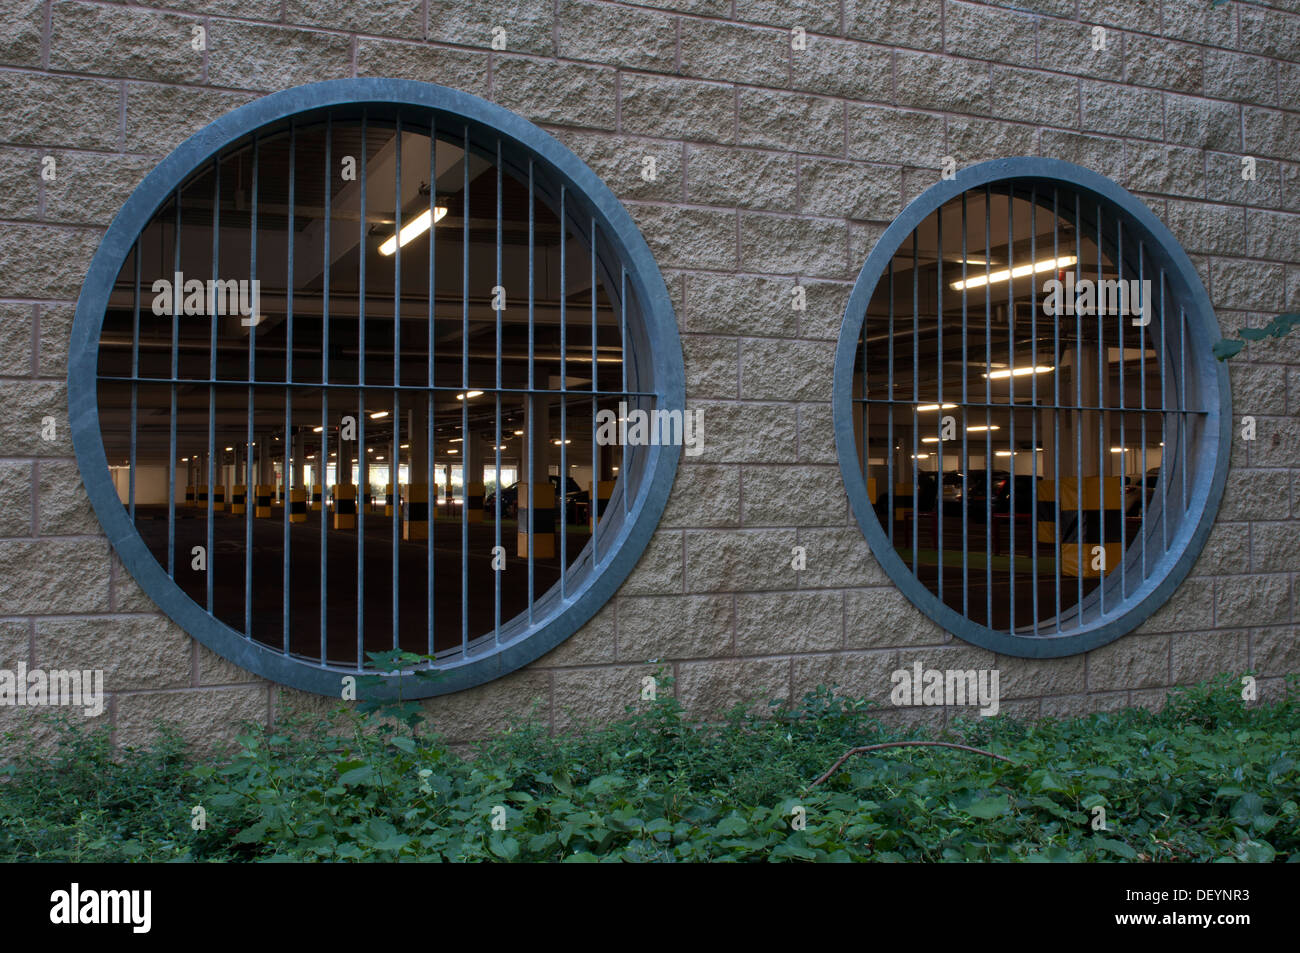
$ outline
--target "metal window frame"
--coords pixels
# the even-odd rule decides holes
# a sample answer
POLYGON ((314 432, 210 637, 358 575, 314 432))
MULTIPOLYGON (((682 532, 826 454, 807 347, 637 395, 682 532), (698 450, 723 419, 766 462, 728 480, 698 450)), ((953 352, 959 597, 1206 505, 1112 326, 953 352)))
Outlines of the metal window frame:
MULTIPOLYGON (((551 174, 594 221, 605 243, 613 251, 638 305, 641 327, 625 329, 647 345, 638 372, 638 387, 653 392, 658 407, 685 412, 685 375, 677 321, 665 283, 647 243, 622 204, 594 172, 560 142, 523 117, 473 95, 418 81, 370 78, 331 80, 277 92, 223 115, 180 144, 137 187, 114 218, 92 260, 77 303, 68 355, 69 422, 75 454, 87 494, 103 529, 126 569, 164 612, 203 645, 242 668, 283 685, 338 698, 343 678, 357 671, 297 658, 249 638, 222 622, 180 588, 145 545, 112 482, 99 425, 97 382, 99 341, 111 290, 140 233, 181 184, 233 143, 270 124, 303 114, 368 103, 426 108, 442 123, 457 124, 507 143, 551 174)), ((662 516, 682 452, 679 445, 641 447, 636 499, 623 501, 627 516, 615 534, 601 533, 599 566, 577 587, 571 585, 562 598, 530 601, 530 623, 519 636, 456 664, 438 667, 443 677, 430 681, 408 673, 386 677, 382 688, 365 693, 370 697, 427 697, 459 691, 497 679, 543 656, 573 634, 611 598, 639 560, 662 516)))
POLYGON ((1141 624, 1170 598, 1191 570, 1212 529, 1225 486, 1230 455, 1232 408, 1228 368, 1212 356, 1212 345, 1222 337, 1212 304, 1192 263, 1169 230, 1143 202, 1111 180, 1085 168, 1059 160, 1035 157, 1015 157, 978 163, 929 188, 910 203, 882 234, 860 271, 846 307, 835 356, 832 409, 838 460, 852 511, 880 565, 903 594, 923 613, 963 641, 1005 655, 1028 658, 1052 658, 1079 654, 1115 641, 1141 624), (1145 245, 1153 275, 1163 268, 1176 312, 1183 310, 1187 338, 1196 344, 1190 356, 1184 341, 1181 387, 1191 374, 1205 407, 1204 432, 1193 457, 1188 457, 1182 471, 1193 475, 1185 512, 1162 557, 1151 567, 1147 579, 1114 606, 1107 604, 1104 617, 1066 634, 1029 636, 996 630, 968 618, 945 604, 917 578, 895 549, 889 532, 881 526, 870 502, 855 433, 854 374, 867 308, 878 284, 917 227, 948 202, 976 189, 1009 179, 1028 184, 1036 181, 1039 196, 1064 185, 1104 202, 1145 245))

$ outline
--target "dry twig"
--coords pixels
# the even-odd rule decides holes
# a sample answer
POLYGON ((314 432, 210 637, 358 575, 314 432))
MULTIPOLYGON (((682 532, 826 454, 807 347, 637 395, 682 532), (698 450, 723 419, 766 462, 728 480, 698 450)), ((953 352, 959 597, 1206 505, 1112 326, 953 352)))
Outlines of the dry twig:
POLYGON ((934 741, 921 741, 899 741, 856 747, 850 750, 841 757, 821 776, 810 784, 810 789, 819 785, 832 776, 840 766, 853 756, 872 751, 900 747, 943 747, 956 749, 983 755, 1011 764, 1015 763, 1009 758, 987 751, 969 746, 953 743, 934 741))

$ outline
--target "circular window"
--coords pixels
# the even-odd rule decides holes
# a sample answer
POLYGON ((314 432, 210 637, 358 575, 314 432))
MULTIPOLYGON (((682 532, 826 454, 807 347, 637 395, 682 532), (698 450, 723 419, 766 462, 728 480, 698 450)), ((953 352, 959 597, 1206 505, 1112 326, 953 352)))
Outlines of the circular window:
POLYGON ((442 678, 391 675, 381 692, 417 697, 479 685, 536 659, 574 632, 613 594, 639 558, 665 505, 681 449, 674 441, 631 441, 622 422, 640 415, 680 420, 685 382, 675 316, 648 247, 620 203, 586 166, 555 140, 520 117, 472 96, 426 84, 389 80, 341 80, 284 91, 238 109, 189 138, 148 176, 118 214, 94 258, 77 306, 68 373, 70 417, 80 471, 97 515, 128 570, 163 610, 206 646, 254 673, 305 690, 338 696, 342 677, 366 669, 371 656, 396 649, 422 657, 442 678))
POLYGON ((1114 640, 1147 618, 1185 577, 1209 533, 1226 477, 1231 410, 1227 372, 1210 350, 1220 335, 1210 302, 1189 259, 1145 205, 1109 180, 1066 162, 1029 158, 983 162, 927 190, 891 224, 865 263, 849 301, 836 354, 834 416, 839 459, 853 510, 883 568, 916 606, 955 635, 976 645, 1018 657, 1053 657, 1081 652, 1114 640))

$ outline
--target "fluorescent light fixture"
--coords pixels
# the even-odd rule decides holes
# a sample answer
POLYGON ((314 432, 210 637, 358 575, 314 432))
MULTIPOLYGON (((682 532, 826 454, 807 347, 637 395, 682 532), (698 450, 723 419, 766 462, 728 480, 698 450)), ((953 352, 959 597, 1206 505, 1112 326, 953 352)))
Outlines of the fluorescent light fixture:
POLYGON ((1024 366, 1015 368, 995 371, 982 375, 991 380, 1005 379, 1013 377, 1020 377, 1053 372, 1056 368, 1049 366, 1024 366))
POLYGON ((229 452, 233 451, 234 447, 227 447, 226 446, 225 451, 229 452))
POLYGON ((472 399, 483 395, 483 391, 479 390, 471 390, 466 393, 457 394, 455 399, 459 400, 472 399))
POLYGON ((994 271, 986 275, 976 275, 951 283, 950 287, 955 290, 971 289, 998 282, 1002 282, 1036 273, 1055 271, 1075 264, 1078 259, 1074 256, 1065 256, 1058 258, 1051 258, 1009 269, 994 271))
POLYGON ((513 432, 515 436, 522 436, 524 435, 524 431, 522 430, 516 430, 513 432))
POLYGON ((928 437, 920 439, 922 443, 936 443, 940 442, 940 438, 936 437, 928 437))
POLYGON ((1134 449, 1132 448, 1111 447, 1110 452, 1115 453, 1124 453, 1134 449))
POLYGON ((930 454, 926 453, 917 454, 913 455, 913 459, 929 459, 930 454))
POLYGON ((463 438, 452 438, 447 442, 452 443, 456 443, 463 442, 463 438))
POLYGON ((966 428, 968 432, 978 432, 995 431, 1000 430, 1000 425, 973 425, 966 428))
POLYGON ((450 454, 457 454, 458 450, 453 448, 446 451, 450 454))
POLYGON ((389 411, 385 410, 373 412, 369 415, 371 419, 381 419, 388 416, 389 411))
MULTIPOLYGON (((397 235, 391 236, 379 246, 379 252, 386 256, 394 254, 399 243, 404 246, 429 229, 431 224, 430 210, 426 209, 407 224, 402 227, 397 235)), ((435 217, 434 222, 441 221, 448 213, 448 207, 437 206, 434 211, 435 217)))
POLYGON ((504 445, 499 445, 501 446, 496 446, 494 449, 499 451, 509 449, 504 445))
POLYGON ((313 433, 321 433, 323 429, 322 427, 318 426, 313 428, 313 433))
POLYGON ((377 461, 381 461, 385 459, 384 458, 383 456, 377 456, 376 459, 377 461))
POLYGON ((566 439, 562 441, 558 439, 553 441, 553 444, 558 446, 562 444, 562 443, 566 445, 572 443, 572 439, 566 439))
POLYGON ((367 448, 367 452, 370 453, 374 453, 374 449, 372 446, 371 448, 367 448))
POLYGON ((996 451, 995 454, 996 457, 1010 457, 1014 455, 1014 451, 996 451))
POLYGON ((958 405, 950 403, 944 403, 943 405, 937 404, 917 405, 916 410, 918 412, 930 412, 942 409, 954 409, 958 405))
POLYGON ((408 442, 407 444, 401 444, 399 445, 399 449, 408 449, 410 446, 408 442))

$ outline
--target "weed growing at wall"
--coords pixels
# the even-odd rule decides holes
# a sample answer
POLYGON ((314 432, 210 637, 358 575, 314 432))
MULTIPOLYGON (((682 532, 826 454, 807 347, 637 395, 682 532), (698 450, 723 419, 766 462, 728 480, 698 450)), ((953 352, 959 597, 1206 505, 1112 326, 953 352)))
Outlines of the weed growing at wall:
POLYGON ((896 748, 851 758, 819 787, 810 784, 853 745, 925 737, 885 729, 863 704, 819 689, 795 707, 758 715, 737 711, 721 725, 691 724, 668 692, 609 726, 552 737, 538 724, 518 724, 466 760, 449 749, 422 719, 346 708, 322 719, 298 718, 273 729, 249 729, 225 762, 186 768, 176 739, 113 759, 105 737, 67 727, 55 756, 45 761, 30 750, 5 767, 0 792, 0 855, 3 859, 572 861, 963 860, 1284 860, 1300 857, 1299 688, 1272 705, 1244 706, 1238 681, 1226 679, 1174 693, 1161 714, 1137 709, 1032 725, 1001 717, 960 720, 944 737, 998 753, 1012 763, 943 748, 896 748))

